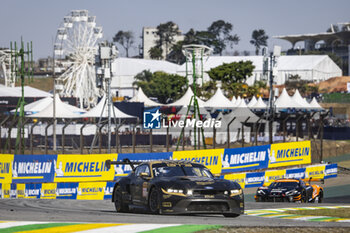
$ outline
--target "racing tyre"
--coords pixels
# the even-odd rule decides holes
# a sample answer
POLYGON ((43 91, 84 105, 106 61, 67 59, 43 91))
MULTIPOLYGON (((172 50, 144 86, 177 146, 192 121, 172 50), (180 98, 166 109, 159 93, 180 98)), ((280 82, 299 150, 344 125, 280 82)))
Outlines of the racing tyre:
POLYGON ((304 190, 301 194, 301 201, 300 199, 301 203, 306 203, 307 201, 306 193, 304 190))
POLYGON ((318 203, 322 203, 323 201, 323 193, 321 190, 318 197, 318 203))
POLYGON ((115 192, 115 203, 114 201, 115 207, 117 212, 127 212, 129 211, 128 204, 123 203, 122 193, 120 187, 117 187, 116 191, 115 192))
POLYGON ((241 214, 229 213, 224 213, 223 215, 226 217, 230 217, 235 218, 233 217, 237 217, 241 214))
POLYGON ((160 206, 160 199, 161 195, 158 189, 153 187, 150 193, 149 200, 149 208, 151 213, 154 214, 162 214, 162 212, 160 206))

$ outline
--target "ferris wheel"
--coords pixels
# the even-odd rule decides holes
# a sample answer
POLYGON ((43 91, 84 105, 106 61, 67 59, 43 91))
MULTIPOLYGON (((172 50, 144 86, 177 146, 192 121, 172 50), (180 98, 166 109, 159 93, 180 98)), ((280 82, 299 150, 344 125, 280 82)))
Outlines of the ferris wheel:
POLYGON ((54 47, 55 73, 61 73, 57 79, 59 85, 55 85, 62 96, 73 96, 78 98, 80 103, 81 109, 84 105, 89 107, 91 104, 95 104, 99 95, 99 90, 96 85, 96 80, 94 63, 99 41, 102 37, 102 27, 96 27, 96 16, 90 16, 88 10, 72 10, 68 15, 63 18, 63 21, 57 31, 54 47))
POLYGON ((5 79, 5 86, 10 87, 14 87, 15 85, 15 75, 14 71, 11 70, 11 61, 12 63, 11 56, 11 50, 7 49, 3 49, 5 50, 0 50, 0 77, 5 79))

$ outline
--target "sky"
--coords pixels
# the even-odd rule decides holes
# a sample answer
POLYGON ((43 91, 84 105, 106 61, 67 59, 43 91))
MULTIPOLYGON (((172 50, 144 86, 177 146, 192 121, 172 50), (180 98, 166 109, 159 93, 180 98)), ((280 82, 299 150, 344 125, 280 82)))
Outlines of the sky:
MULTIPOLYGON (((63 17, 72 10, 87 9, 90 15, 96 16, 97 25, 102 26, 105 40, 112 40, 113 36, 120 30, 125 31, 129 30, 133 31, 136 40, 135 47, 142 43, 140 38, 143 27, 155 27, 162 23, 172 21, 178 25, 181 31, 185 33, 191 28, 198 30, 205 30, 215 21, 221 19, 233 25, 233 33, 240 37, 240 41, 231 52, 235 50, 242 51, 246 50, 254 54, 254 47, 249 42, 251 38, 252 31, 256 29, 264 29, 269 38, 268 45, 271 50, 274 45, 280 45, 284 51, 292 47, 290 43, 279 39, 273 39, 272 36, 325 32, 333 24, 350 21, 349 13, 350 5, 350 0, 295 0, 291 1, 283 0, 178 0, 171 1, 167 0, 93 0, 59 0, 54 1, 48 0, 1 0, 0 9, 0 47, 9 47, 11 41, 20 41, 21 35, 25 41, 33 41, 34 59, 46 57, 53 54, 53 44, 56 37, 57 29, 63 21, 63 17)), ((136 48, 129 52, 132 56, 137 54, 136 48)), ((120 56, 126 55, 124 50, 120 47, 120 56)))

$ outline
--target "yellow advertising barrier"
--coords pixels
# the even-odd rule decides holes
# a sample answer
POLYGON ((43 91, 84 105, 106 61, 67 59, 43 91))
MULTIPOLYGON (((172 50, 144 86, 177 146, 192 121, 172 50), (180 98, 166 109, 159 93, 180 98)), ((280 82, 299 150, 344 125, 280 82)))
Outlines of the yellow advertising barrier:
POLYGON ((96 181, 102 181, 113 180, 115 172, 114 169, 107 169, 105 165, 105 160, 117 160, 117 154, 102 154, 80 155, 69 155, 67 154, 63 155, 59 154, 58 156, 57 163, 54 164, 55 172, 54 182, 73 182, 96 181))
POLYGON ((12 164, 14 159, 14 155, 12 154, 1 154, 0 167, 0 183, 12 183, 12 164))
POLYGON ((42 183, 42 185, 40 199, 56 199, 56 195, 57 183, 42 183))
POLYGON ((325 165, 319 165, 315 166, 310 166, 306 167, 305 176, 306 179, 312 178, 317 179, 323 179, 324 177, 325 165))
POLYGON ((303 164, 307 164, 311 163, 311 148, 310 141, 304 141, 300 142, 281 143, 277 144, 271 144, 271 150, 269 154, 269 163, 268 167, 271 168, 286 166, 296 165, 303 164))
POLYGON ((2 198, 10 198, 10 196, 11 184, 2 184, 2 198))
POLYGON ((286 171, 285 169, 281 170, 271 170, 265 171, 265 177, 264 184, 269 185, 274 181, 278 179, 281 179, 285 177, 286 171))
POLYGON ((204 165, 209 169, 210 169, 212 173, 216 174, 220 174, 221 172, 222 162, 222 158, 224 154, 224 149, 209 149, 208 150, 204 150, 182 151, 174 151, 173 154, 173 160, 186 160, 203 164, 204 165))
POLYGON ((240 188, 245 188, 245 183, 246 173, 235 173, 233 174, 229 174, 224 176, 224 179, 230 180, 235 182, 240 183, 238 184, 242 187, 240 188))
POLYGON ((25 184, 17 184, 17 198, 25 198, 25 184))
POLYGON ((104 195, 106 184, 108 182, 82 182, 84 183, 79 183, 77 194, 77 200, 102 200, 104 199, 104 195))

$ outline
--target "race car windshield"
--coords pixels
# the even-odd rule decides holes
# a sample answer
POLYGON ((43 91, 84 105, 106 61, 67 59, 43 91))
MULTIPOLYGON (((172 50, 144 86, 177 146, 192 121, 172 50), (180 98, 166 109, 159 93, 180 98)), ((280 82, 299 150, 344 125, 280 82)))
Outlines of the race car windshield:
POLYGON ((213 178, 213 176, 210 171, 206 168, 205 167, 187 166, 178 165, 174 166, 168 166, 164 164, 154 164, 152 167, 153 172, 155 177, 164 177, 185 176, 189 176, 204 177, 213 178))
POLYGON ((270 187, 273 188, 295 188, 299 185, 298 184, 297 182, 275 182, 271 183, 270 187))

